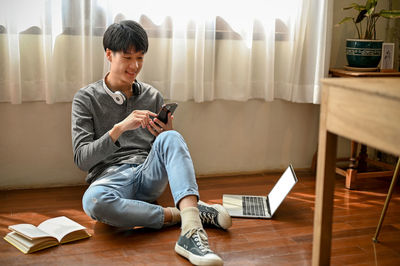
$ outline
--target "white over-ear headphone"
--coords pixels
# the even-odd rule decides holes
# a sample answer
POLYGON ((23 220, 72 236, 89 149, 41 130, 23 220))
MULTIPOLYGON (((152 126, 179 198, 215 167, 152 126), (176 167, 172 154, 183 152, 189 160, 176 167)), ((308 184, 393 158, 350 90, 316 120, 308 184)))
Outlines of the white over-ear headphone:
POLYGON ((126 101, 126 97, 125 96, 122 92, 118 91, 114 92, 109 89, 106 84, 104 80, 103 81, 103 86, 107 94, 113 98, 114 102, 115 102, 120 105, 121 105, 126 101))

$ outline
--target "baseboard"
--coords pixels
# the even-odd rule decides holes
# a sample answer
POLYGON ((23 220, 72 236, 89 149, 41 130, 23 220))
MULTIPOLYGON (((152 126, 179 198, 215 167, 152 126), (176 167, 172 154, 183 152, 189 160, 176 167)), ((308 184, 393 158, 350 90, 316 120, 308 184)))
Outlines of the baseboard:
MULTIPOLYGON (((262 175, 275 174, 279 174, 283 173, 286 169, 287 168, 284 168, 280 169, 270 169, 255 171, 249 171, 229 172, 219 173, 199 174, 195 176, 198 178, 211 178, 224 177, 228 177, 233 176, 231 177, 240 176, 247 176, 262 175)), ((294 168, 295 172, 297 173, 312 174, 311 168, 294 168)))
MULTIPOLYGON (((270 169, 255 171, 246 171, 230 172, 216 173, 200 174, 196 174, 196 178, 211 178, 226 177, 245 176, 264 175, 279 174, 283 173, 286 169, 270 169)), ((65 183, 61 184, 46 184, 24 185, 4 186, 0 186, 0 191, 12 190, 35 189, 51 188, 64 187, 87 186, 87 183, 76 183, 72 184, 65 183)), ((296 173, 308 174, 312 174, 311 168, 295 168, 296 173)))
POLYGON ((72 183, 53 184, 45 184, 25 185, 18 185, 6 186, 2 186, 0 187, 0 191, 17 190, 36 189, 56 188, 69 187, 76 187, 87 186, 89 185, 85 182, 86 183, 76 183, 70 184, 72 183))

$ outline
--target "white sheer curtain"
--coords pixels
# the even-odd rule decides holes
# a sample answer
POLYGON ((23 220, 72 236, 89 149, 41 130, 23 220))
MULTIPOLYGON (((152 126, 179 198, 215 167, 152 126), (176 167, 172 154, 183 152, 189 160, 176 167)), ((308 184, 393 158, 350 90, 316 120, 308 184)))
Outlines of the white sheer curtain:
POLYGON ((102 46, 102 35, 107 26, 123 19, 132 19, 140 22, 148 32, 150 45, 139 80, 151 84, 161 91, 167 99, 179 101, 193 100, 197 102, 210 101, 217 99, 244 101, 250 99, 262 99, 269 101, 279 98, 295 102, 319 103, 319 81, 327 72, 331 27, 332 0, 282 0, 278 1, 262 0, 233 1, 223 0, 216 1, 206 0, 198 1, 160 0, 146 1, 124 0, 14 0, 0 3, 0 102, 20 103, 24 101, 70 102, 75 92, 87 84, 102 78, 108 69, 102 46))

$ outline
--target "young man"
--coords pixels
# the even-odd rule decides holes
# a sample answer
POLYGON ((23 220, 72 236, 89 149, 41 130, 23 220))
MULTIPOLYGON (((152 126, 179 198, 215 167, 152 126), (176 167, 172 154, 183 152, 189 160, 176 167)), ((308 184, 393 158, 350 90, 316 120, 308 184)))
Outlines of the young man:
POLYGON ((198 201, 199 195, 192 161, 186 143, 180 134, 173 130, 173 117, 170 113, 166 124, 157 119, 157 113, 161 108, 163 101, 161 94, 150 85, 135 80, 143 65, 144 56, 148 48, 147 34, 139 24, 133 21, 123 21, 112 25, 104 33, 103 43, 107 59, 110 63, 110 70, 103 79, 84 87, 76 93, 72 105, 72 138, 75 164, 81 169, 88 172, 87 181, 90 185, 82 199, 84 211, 93 219, 116 227, 127 227, 142 226, 152 228, 161 228, 167 224, 175 224, 181 222, 181 233, 174 250, 194 264, 209 265, 221 265, 224 261, 210 249, 207 236, 202 224, 208 224, 225 229, 231 227, 231 217, 221 205, 208 205, 198 201), (152 204, 163 192, 169 182, 175 206, 164 208, 158 205, 152 204))

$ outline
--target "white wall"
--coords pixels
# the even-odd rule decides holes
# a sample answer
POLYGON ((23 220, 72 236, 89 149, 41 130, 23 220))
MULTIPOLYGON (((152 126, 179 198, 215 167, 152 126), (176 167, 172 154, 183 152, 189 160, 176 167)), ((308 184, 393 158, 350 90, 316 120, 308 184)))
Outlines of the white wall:
MULTIPOLYGON (((218 101, 200 104, 192 102, 179 103, 174 122, 175 128, 183 135, 187 142, 192 155, 197 175, 204 175, 217 173, 250 172, 285 168, 290 161, 297 168, 310 168, 312 157, 316 149, 319 106, 310 104, 298 104, 281 101, 268 102, 254 100, 247 102, 238 102, 218 101)), ((80 184, 84 183, 85 173, 73 165, 70 125, 70 102, 50 105, 40 102, 15 105, 4 103, 0 105, 0 122, 2 126, 0 132, 0 188, 44 187, 80 184)))
POLYGON ((4 104, 0 104, 0 118, 1 128, 0 137, 0 188, 56 186, 61 185, 82 183, 83 173, 74 167, 72 159, 72 151, 70 121, 70 116, 71 104, 62 104, 48 105, 44 103, 36 102, 38 103, 25 103, 20 105, 4 104))

